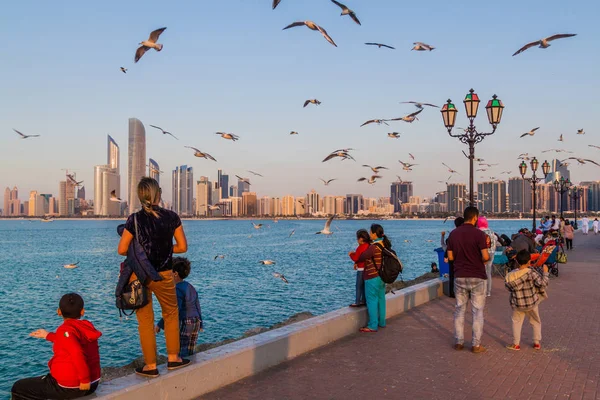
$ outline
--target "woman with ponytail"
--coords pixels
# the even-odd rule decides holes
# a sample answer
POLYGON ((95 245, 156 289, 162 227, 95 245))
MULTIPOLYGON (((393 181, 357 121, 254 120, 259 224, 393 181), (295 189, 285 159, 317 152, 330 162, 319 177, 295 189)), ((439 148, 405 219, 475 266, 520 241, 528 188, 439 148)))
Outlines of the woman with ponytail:
POLYGON ((372 224, 370 230, 370 235, 372 242, 369 248, 360 255, 357 262, 364 262, 364 268, 363 277, 365 284, 365 295, 369 321, 366 327, 361 328, 359 332, 377 332, 378 328, 385 328, 386 324, 386 313, 385 284, 379 276, 379 270, 382 264, 382 246, 390 250, 392 246, 390 241, 384 233, 383 227, 378 224, 372 224))
MULTIPOLYGON (((154 330, 154 315, 152 303, 152 293, 160 303, 164 325, 168 358, 167 366, 169 370, 180 368, 188 365, 190 361, 179 357, 180 352, 178 307, 175 284, 173 277, 172 257, 173 253, 185 253, 187 249, 187 240, 179 217, 175 212, 159 207, 162 191, 157 181, 151 178, 143 177, 138 185, 138 196, 142 206, 141 210, 130 215, 126 223, 118 248, 118 254, 126 256, 131 243, 135 239, 144 250, 150 262, 160 276, 161 280, 144 282, 148 293, 149 303, 145 306, 136 310, 140 340, 145 366, 134 370, 138 375, 156 378, 159 374, 156 363, 157 346, 154 330)), ((136 279, 135 273, 131 275, 130 281, 136 279)))

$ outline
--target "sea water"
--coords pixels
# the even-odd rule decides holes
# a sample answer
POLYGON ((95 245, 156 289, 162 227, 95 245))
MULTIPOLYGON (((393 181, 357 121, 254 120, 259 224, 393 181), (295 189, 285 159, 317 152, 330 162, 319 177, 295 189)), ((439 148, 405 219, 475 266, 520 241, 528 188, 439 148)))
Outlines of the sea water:
MULTIPOLYGON (((354 299, 355 274, 348 253, 356 248, 355 230, 369 227, 372 221, 352 220, 335 220, 332 225, 333 236, 315 235, 325 225, 323 220, 307 220, 253 221, 264 225, 261 229, 255 229, 250 221, 234 220, 201 221, 183 221, 189 246, 186 256, 192 261, 192 271, 188 279, 196 288, 200 296, 205 332, 200 335, 199 342, 211 342, 239 336, 250 328, 272 325, 302 311, 320 314, 350 305, 354 299), (272 276, 274 271, 284 274, 289 284, 272 276), (275 261, 275 265, 265 266, 258 262, 267 259, 275 261), (216 255, 225 255, 224 259, 213 260, 216 255)), ((51 223, 25 220, 0 220, 0 271, 2 278, 0 289, 0 398, 6 397, 16 379, 47 373, 47 361, 52 356, 51 343, 27 336, 31 331, 42 328, 52 332, 61 322, 56 311, 61 294, 74 291, 80 293, 85 301, 86 316, 103 334, 99 342, 102 366, 121 366, 129 363, 141 354, 135 317, 120 320, 115 304, 114 292, 122 257, 117 254, 118 236, 115 228, 124 221, 83 220, 79 221, 57 220, 51 223), (63 265, 79 262, 77 269, 65 269, 63 265)), ((405 266, 404 280, 411 279, 430 271, 431 262, 438 262, 434 248, 439 247, 440 231, 454 228, 451 219, 444 224, 441 220, 380 220, 405 266)), ((499 233, 514 233, 530 221, 490 221, 490 228, 499 233)), ((157 338, 160 352, 164 353, 164 336, 161 332, 157 338)))

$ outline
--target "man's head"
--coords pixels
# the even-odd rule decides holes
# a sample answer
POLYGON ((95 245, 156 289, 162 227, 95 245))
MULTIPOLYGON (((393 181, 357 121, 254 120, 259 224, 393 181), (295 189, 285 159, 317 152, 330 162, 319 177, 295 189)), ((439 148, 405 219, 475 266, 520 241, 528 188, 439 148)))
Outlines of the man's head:
POLYGON ((191 270, 191 265, 190 261, 186 258, 182 257, 174 257, 172 265, 173 265, 173 273, 178 275, 178 277, 182 280, 186 279, 189 275, 191 270))
POLYGON ((517 253, 516 257, 517 263, 521 266, 529 265, 531 258, 531 257, 530 253, 526 250, 522 250, 517 253))
POLYGON ((460 217, 456 217, 454 221, 455 227, 459 227, 459 226, 463 225, 464 221, 464 218, 459 216, 460 217))
POLYGON ((464 223, 475 225, 479 216, 479 212, 477 208, 472 206, 468 206, 464 211, 464 223))
POLYGON ((63 295, 59 302, 59 307, 57 311, 58 315, 63 317, 65 319, 80 319, 84 314, 84 300, 79 294, 75 293, 68 293, 63 295))

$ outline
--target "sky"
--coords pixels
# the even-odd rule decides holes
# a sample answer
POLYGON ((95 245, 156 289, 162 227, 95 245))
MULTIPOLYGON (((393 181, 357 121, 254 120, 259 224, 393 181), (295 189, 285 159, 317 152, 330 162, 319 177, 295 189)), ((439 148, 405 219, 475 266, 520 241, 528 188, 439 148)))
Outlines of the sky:
MULTIPOLYGON (((495 134, 476 146, 476 156, 501 165, 485 174, 484 181, 506 170, 518 174, 517 154, 527 152, 543 160, 556 154, 541 151, 561 147, 581 157, 600 161, 600 151, 587 145, 600 145, 598 113, 600 49, 598 45, 600 1, 462 1, 399 2, 395 0, 345 0, 363 24, 358 26, 329 0, 283 0, 276 10, 271 10, 271 0, 190 1, 172 2, 157 1, 43 2, 24 0, 5 4, 0 17, 3 56, 0 65, 0 188, 18 186, 23 201, 31 190, 57 195, 65 167, 77 173, 78 180, 83 180, 88 198, 93 198, 93 166, 106 163, 106 134, 110 134, 121 147, 122 195, 126 187, 128 118, 138 117, 146 126, 147 154, 161 165, 165 199, 171 201, 171 171, 178 165, 192 165, 196 181, 203 174, 215 180, 218 167, 230 175, 248 176, 247 170, 259 171, 265 178, 251 177, 252 189, 260 196, 303 195, 314 188, 323 195, 363 194, 374 197, 389 196, 389 185, 398 176, 414 182, 415 195, 428 196, 442 189, 449 174, 442 161, 461 173, 451 181, 467 182, 468 161, 461 152, 467 147, 447 134, 438 109, 426 108, 414 123, 359 126, 371 118, 396 118, 415 111, 413 106, 399 102, 413 100, 442 105, 449 97, 460 107, 456 126, 467 125, 462 100, 472 86, 482 101, 476 124, 482 132, 490 129, 483 106, 496 93, 507 108, 495 134), (136 47, 152 30, 167 26, 160 39, 162 52, 149 51, 137 64, 132 63, 136 47), (510 56, 523 44, 558 33, 578 33, 576 37, 556 41, 547 49, 533 48, 517 56, 510 56), (302 27, 282 31, 289 23, 311 19, 326 29, 339 47, 333 47, 318 33, 302 27), (374 186, 356 181, 371 174, 362 164, 381 165, 389 168, 374 186), (330 151, 352 146, 357 161, 321 161, 330 151), (185 145, 197 147, 213 155, 219 162, 196 158, 185 145), (416 40, 435 46, 434 52, 418 52, 410 50, 416 40), (410 151, 415 157, 413 172, 403 172, 398 160, 408 161, 410 151), (239 134, 240 141, 227 141, 214 134, 217 130, 239 134), (156 124, 176 134, 178 141, 148 127, 156 124), (42 136, 22 141, 11 129, 42 136), (397 50, 365 46, 364 42, 382 42, 397 50), (318 98, 323 104, 302 108, 305 99, 318 98), (536 136, 519 139, 520 134, 539 126, 536 136), (325 188, 318 178, 339 179, 325 188), (387 132, 401 132, 400 140, 387 138, 387 132), (575 135, 583 127, 586 135, 575 135), (563 133, 564 143, 556 141, 563 133)), ((569 167, 574 182, 600 179, 600 167, 589 164, 569 167)))

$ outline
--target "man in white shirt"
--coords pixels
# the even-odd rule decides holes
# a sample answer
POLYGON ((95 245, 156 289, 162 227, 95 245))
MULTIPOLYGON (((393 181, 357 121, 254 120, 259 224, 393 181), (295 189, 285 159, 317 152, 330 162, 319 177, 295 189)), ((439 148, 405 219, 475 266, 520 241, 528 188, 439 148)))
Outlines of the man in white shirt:
POLYGON ((553 222, 553 225, 551 229, 556 231, 560 230, 560 219, 553 216, 552 218, 553 222))
POLYGON ((583 216, 582 219, 582 231, 584 235, 587 235, 589 230, 589 219, 586 217, 588 216, 583 216))
POLYGON ((599 231, 599 224, 598 218, 595 218, 592 224, 593 230, 594 230, 594 234, 597 235, 599 231))

